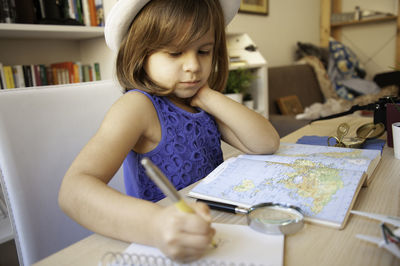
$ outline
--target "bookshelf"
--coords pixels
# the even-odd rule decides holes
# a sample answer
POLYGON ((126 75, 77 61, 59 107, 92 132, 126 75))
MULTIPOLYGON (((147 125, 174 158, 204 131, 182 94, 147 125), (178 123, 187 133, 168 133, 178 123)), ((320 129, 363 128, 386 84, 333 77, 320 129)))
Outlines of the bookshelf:
MULTIPOLYGON (((29 64, 48 64, 56 62, 71 61, 77 61, 90 63, 99 62, 102 79, 109 79, 113 78, 113 73, 115 54, 107 48, 104 39, 104 29, 100 27, 76 26, 42 25, 28 24, 0 24, 0 62, 6 65, 29 64)), ((246 68, 252 69, 257 77, 252 84, 251 93, 255 102, 255 109, 267 117, 268 103, 267 76, 267 63, 258 50, 254 51, 246 51, 245 47, 255 45, 247 34, 239 33, 227 33, 227 44, 230 55, 240 57, 242 64, 232 64, 229 69, 246 68)))
POLYGON ((10 24, 2 23, 0 26, 0 62, 4 65, 20 65, 43 64, 48 65, 53 63, 71 61, 86 64, 100 63, 100 71, 102 79, 111 79, 111 60, 113 60, 112 54, 106 46, 104 39, 104 27, 75 26, 42 25, 30 24, 10 24))
POLYGON ((49 25, 27 24, 22 24, 0 23, 0 35, 1 39, 9 38, 26 39, 56 39, 79 40, 84 40, 94 38, 102 38, 104 33, 104 27, 78 26, 49 25))
POLYGON ((256 77, 250 88, 250 94, 251 94, 255 104, 255 110, 268 118, 268 93, 267 70, 267 62, 258 50, 256 45, 246 33, 227 33, 227 43, 228 53, 230 58, 236 58, 235 62, 231 62, 229 69, 233 70, 241 68, 247 69, 251 69, 256 77))
MULTIPOLYGON (((69 61, 78 62, 91 65, 96 62, 100 63, 100 71, 102 79, 112 79, 112 75, 114 56, 112 52, 107 48, 104 38, 104 28, 95 26, 79 26, 32 24, 8 23, 0 23, 0 62, 4 65, 15 65, 48 64, 69 61)), ((116 0, 102 0, 105 17, 111 8, 116 2, 116 0)))
MULTIPOLYGON (((332 14, 338 14, 342 12, 342 0, 320 0, 321 11, 320 32, 320 45, 323 47, 327 47, 329 44, 329 39, 332 35, 335 39, 340 41, 341 37, 341 28, 349 26, 362 26, 374 24, 378 23, 397 22, 396 50, 396 62, 400 62, 400 16, 396 15, 389 15, 377 17, 366 18, 362 18, 359 20, 350 20, 348 21, 331 23, 332 14)), ((399 15, 400 7, 400 0, 393 0, 398 2, 398 8, 397 12, 399 15)))

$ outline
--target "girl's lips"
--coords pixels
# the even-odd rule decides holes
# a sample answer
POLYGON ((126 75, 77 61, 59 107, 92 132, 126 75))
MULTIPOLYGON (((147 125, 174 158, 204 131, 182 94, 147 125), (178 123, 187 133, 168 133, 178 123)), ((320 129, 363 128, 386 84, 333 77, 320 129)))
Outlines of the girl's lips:
POLYGON ((195 85, 199 83, 200 81, 201 80, 196 80, 194 81, 185 81, 181 82, 182 84, 191 85, 195 85))

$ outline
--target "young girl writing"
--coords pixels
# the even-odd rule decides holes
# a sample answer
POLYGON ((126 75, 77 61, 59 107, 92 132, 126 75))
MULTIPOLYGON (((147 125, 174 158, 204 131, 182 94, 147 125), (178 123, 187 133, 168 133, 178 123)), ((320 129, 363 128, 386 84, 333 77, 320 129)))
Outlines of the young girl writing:
POLYGON ((119 0, 111 11, 106 24, 105 35, 108 46, 118 52, 116 69, 119 82, 127 91, 109 110, 98 131, 79 154, 65 175, 59 194, 59 204, 68 215, 84 226, 95 232, 122 240, 155 246, 171 258, 182 261, 189 261, 199 258, 207 248, 215 232, 211 227, 211 219, 208 207, 203 204, 192 204, 196 214, 181 213, 175 206, 163 207, 153 203, 164 196, 145 174, 140 162, 144 156, 149 157, 165 174, 179 190, 204 177, 223 161, 220 139, 248 154, 266 154, 275 152, 279 145, 279 136, 266 118, 219 93, 224 89, 228 73, 228 60, 224 27, 236 15, 240 0, 119 0), (106 185, 123 163, 127 196, 123 195, 106 185))

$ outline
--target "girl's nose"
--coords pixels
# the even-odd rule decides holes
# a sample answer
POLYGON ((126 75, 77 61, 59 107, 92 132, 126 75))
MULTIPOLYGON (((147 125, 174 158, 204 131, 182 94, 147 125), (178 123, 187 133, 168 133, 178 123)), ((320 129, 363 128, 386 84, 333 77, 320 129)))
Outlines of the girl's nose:
POLYGON ((197 54, 189 53, 183 59, 183 70, 186 72, 198 72, 201 68, 200 62, 198 57, 197 54))

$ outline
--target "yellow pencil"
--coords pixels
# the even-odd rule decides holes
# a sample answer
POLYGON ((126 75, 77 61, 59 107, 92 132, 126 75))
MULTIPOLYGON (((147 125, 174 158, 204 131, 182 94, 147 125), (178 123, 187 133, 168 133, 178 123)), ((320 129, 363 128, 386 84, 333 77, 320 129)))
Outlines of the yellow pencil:
MULTIPOLYGON (((194 213, 194 210, 189 206, 187 204, 175 188, 158 167, 152 163, 150 159, 145 157, 141 160, 141 164, 145 167, 146 173, 149 177, 160 189, 163 193, 173 201, 176 207, 180 210, 184 212, 190 213, 194 213)), ((214 239, 213 238, 211 245, 214 247, 218 247, 214 239)))

